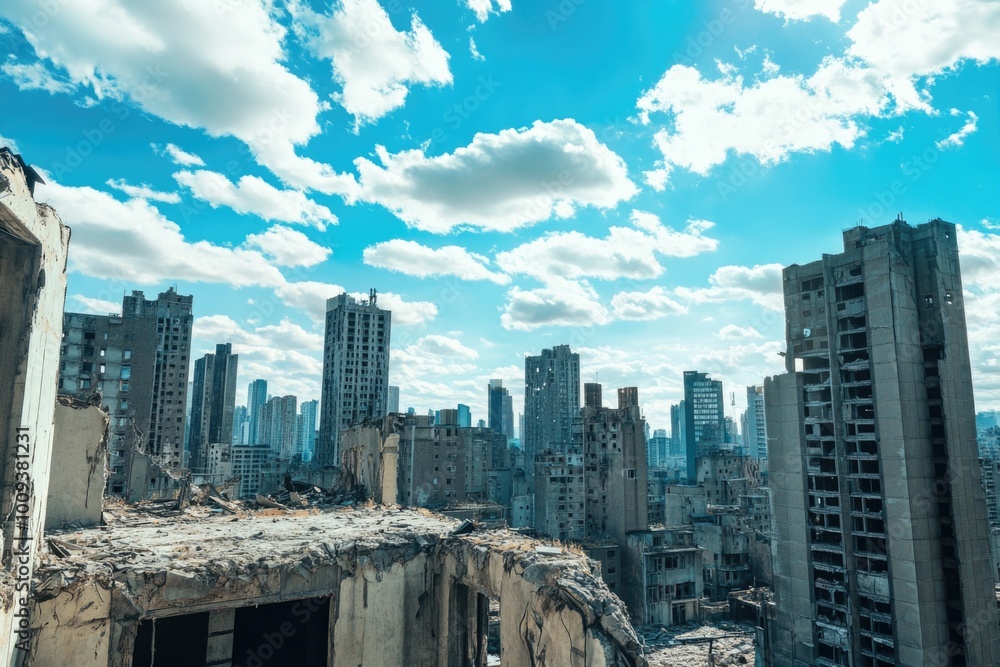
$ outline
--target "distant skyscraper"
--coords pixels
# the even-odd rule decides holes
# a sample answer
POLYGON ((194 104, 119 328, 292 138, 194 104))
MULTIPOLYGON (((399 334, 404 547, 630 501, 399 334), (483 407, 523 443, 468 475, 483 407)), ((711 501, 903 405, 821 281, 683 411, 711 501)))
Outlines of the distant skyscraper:
POLYGON ((387 413, 399 413, 399 393, 400 387, 391 385, 388 388, 388 399, 387 413))
POLYGON ((571 352, 567 344, 543 350, 539 356, 528 356, 525 360, 525 432, 521 435, 527 461, 531 462, 536 454, 545 451, 564 453, 568 451, 573 440, 572 426, 580 411, 580 373, 579 354, 571 352))
POLYGON ((265 444, 262 439, 259 429, 259 425, 262 414, 262 410, 267 401, 267 381, 263 379, 257 379, 249 384, 248 391, 248 402, 247 406, 249 427, 249 438, 247 444, 254 445, 265 444))
POLYGON ((294 394, 281 397, 272 397, 266 404, 262 412, 261 429, 264 440, 274 455, 286 462, 291 461, 300 451, 299 447, 298 426, 297 398, 294 394))
POLYGON ((512 400, 508 390, 503 387, 502 380, 498 379, 490 379, 488 387, 488 426, 496 431, 505 435, 509 441, 514 437, 514 430, 512 400))
POLYGON ((669 445, 670 440, 665 429, 655 429, 653 435, 648 441, 647 447, 648 455, 647 460, 650 467, 659 467, 664 466, 670 451, 669 445))
POLYGON ((299 450, 303 457, 303 461, 309 461, 314 457, 316 444, 317 434, 318 400, 302 401, 300 408, 300 414, 301 418, 299 426, 299 450))
POLYGON ((472 426, 471 415, 471 410, 468 405, 458 404, 457 408, 458 418, 458 426, 469 428, 472 426))
POLYGON ((697 482, 697 457, 710 453, 726 442, 723 389, 721 381, 713 380, 707 374, 694 371, 686 371, 683 378, 684 384, 685 424, 687 471, 688 482, 693 484, 697 482))
POLYGON ((767 461, 767 438, 764 405, 763 386, 747 386, 747 410, 744 416, 743 434, 744 442, 749 456, 767 461))
POLYGON ((855 227, 844 231, 844 252, 783 270, 787 345, 785 374, 764 381, 772 501, 775 608, 771 646, 764 653, 773 665, 941 665, 971 667, 1000 664, 1000 648, 986 508, 978 477, 973 394, 956 226, 937 219, 914 228, 900 220, 878 228, 855 227))
POLYGON ((247 411, 246 406, 236 406, 234 410, 233 425, 233 435, 232 444, 237 445, 243 445, 247 443, 243 440, 248 420, 247 411))
POLYGON ((598 383, 584 383, 584 407, 601 408, 603 407, 602 391, 602 385, 598 383))
POLYGON ((137 500, 171 491, 162 468, 179 477, 183 463, 188 397, 188 377, 192 324, 192 297, 179 295, 171 288, 152 301, 145 299, 143 292, 135 291, 123 298, 122 314, 101 316, 67 312, 64 316, 64 340, 61 348, 59 392, 87 398, 98 392, 110 416, 108 441, 109 459, 108 493, 137 500), (138 451, 148 453, 152 459, 137 455, 138 451))
MULTIPOLYGON (((193 472, 208 473, 208 458, 209 446, 214 444, 223 445, 221 451, 225 452, 232 446, 238 355, 232 354, 232 345, 228 343, 217 345, 215 354, 207 354, 195 362, 193 398, 191 414, 192 426, 189 433, 189 467, 193 472)), ((228 456, 223 453, 223 461, 228 460, 228 456)))
POLYGON ((339 439, 342 430, 367 419, 385 416, 388 408, 388 375, 390 354, 391 312, 377 307, 376 294, 372 289, 369 299, 359 302, 345 293, 327 300, 319 439, 317 443, 317 461, 322 466, 340 466, 339 439))

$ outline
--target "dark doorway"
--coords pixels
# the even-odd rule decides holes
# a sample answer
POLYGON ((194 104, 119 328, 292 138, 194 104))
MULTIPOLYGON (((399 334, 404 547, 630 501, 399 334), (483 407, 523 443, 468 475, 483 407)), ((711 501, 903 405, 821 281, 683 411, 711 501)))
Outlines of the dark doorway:
POLYGON ((323 597, 237 609, 235 617, 232 667, 283 667, 287 665, 298 667, 326 667, 329 641, 329 597, 323 597))
POLYGON ((133 652, 133 667, 176 666, 205 667, 208 638, 209 613, 203 613, 144 620, 140 622, 133 652))

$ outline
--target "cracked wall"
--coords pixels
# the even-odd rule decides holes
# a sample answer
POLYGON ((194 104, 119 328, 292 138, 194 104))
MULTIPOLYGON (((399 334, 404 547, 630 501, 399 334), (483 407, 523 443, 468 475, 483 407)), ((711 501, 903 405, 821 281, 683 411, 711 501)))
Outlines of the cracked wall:
POLYGON ((3 518, 2 531, 3 558, 0 567, 0 666, 17 659, 26 599, 25 589, 32 573, 34 551, 40 539, 45 512, 53 432, 53 406, 55 402, 62 314, 65 299, 67 250, 70 233, 50 206, 35 203, 31 192, 38 175, 6 148, 0 150, 0 514, 3 518))
POLYGON ((98 405, 83 402, 67 396, 60 396, 55 406, 53 452, 45 523, 46 531, 70 526, 85 527, 99 525, 102 521, 103 500, 107 477, 107 436, 109 417, 98 405))

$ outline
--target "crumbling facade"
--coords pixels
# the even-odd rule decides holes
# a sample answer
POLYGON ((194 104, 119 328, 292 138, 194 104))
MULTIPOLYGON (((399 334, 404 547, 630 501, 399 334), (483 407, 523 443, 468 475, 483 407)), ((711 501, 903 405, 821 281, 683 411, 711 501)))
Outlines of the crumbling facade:
POLYGON ((1000 663, 1000 650, 986 509, 979 482, 972 386, 956 226, 938 219, 913 228, 901 220, 878 228, 855 227, 844 232, 844 253, 784 269, 784 295, 787 318, 787 373, 764 382, 773 515, 774 585, 777 610, 769 653, 775 665, 990 665, 1000 663))
POLYGON ((108 473, 107 466, 108 414, 98 405, 81 401, 61 395, 55 405, 54 426, 54 442, 45 526, 46 530, 64 528, 68 526, 89 527, 101 524, 105 490, 108 473))
POLYGON ((27 638, 27 593, 33 572, 35 553, 44 524, 51 464, 62 313, 65 304, 67 254, 70 232, 50 206, 35 203, 32 189, 41 179, 20 157, 0 147, 0 504, 2 555, 0 566, 0 664, 7 664, 23 655, 27 638))
POLYGON ((38 572, 39 587, 32 602, 31 665, 72 665, 76 667, 139 667, 154 664, 255 665, 265 660, 302 667, 376 665, 486 667, 490 601, 499 601, 499 664, 510 667, 637 667, 647 664, 623 607, 600 580, 590 559, 500 530, 454 535, 458 521, 413 510, 374 509, 192 519, 176 518, 168 534, 161 526, 127 522, 102 530, 59 534, 38 572))

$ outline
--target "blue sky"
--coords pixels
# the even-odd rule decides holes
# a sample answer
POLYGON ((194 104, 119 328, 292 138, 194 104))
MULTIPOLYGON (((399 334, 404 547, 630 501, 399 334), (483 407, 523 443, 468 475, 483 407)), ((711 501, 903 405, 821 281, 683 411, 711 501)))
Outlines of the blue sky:
POLYGON ((0 143, 11 143, 48 178, 35 196, 54 205, 73 230, 67 309, 98 312, 118 310, 123 292, 141 288, 150 296, 172 285, 195 296, 195 355, 228 341, 240 355, 240 384, 266 377, 272 393, 318 399, 324 298, 377 288, 394 319, 391 383, 401 386, 401 403, 422 411, 466 403, 483 419, 487 379, 501 377, 521 402, 524 355, 564 342, 580 352, 584 381, 637 386, 652 428, 668 427, 668 405, 680 399, 682 371, 698 369, 722 378, 742 412, 746 386, 782 370, 781 266, 841 250, 840 231, 859 222, 884 225, 901 212, 913 225, 937 217, 959 223, 978 407, 1000 406, 995 333, 1000 317, 1000 173, 998 125, 1000 3, 989 0, 691 0, 447 0, 239 1, 127 3, 123 0, 7 0, 0 7, 0 143))

